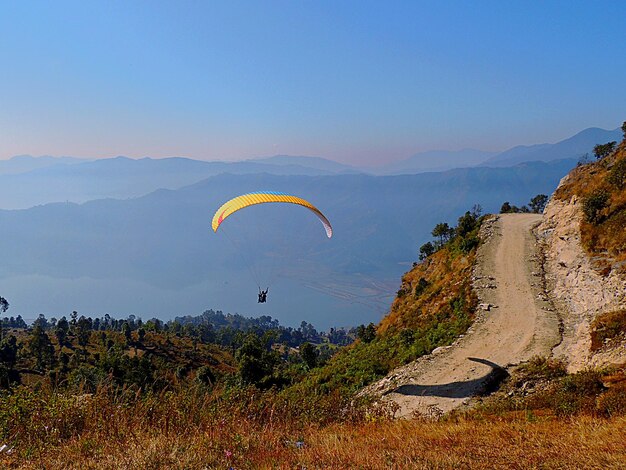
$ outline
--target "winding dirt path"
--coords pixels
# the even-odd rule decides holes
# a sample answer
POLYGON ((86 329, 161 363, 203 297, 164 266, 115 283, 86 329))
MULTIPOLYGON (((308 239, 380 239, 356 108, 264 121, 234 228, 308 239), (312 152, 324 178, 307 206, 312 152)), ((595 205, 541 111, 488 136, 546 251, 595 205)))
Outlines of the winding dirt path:
POLYGON ((410 417, 415 413, 428 414, 440 414, 467 403, 472 396, 479 394, 504 375, 507 367, 529 359, 535 355, 549 355, 552 349, 560 340, 557 317, 542 292, 541 264, 532 229, 541 221, 541 216, 533 214, 505 214, 491 221, 490 236, 480 247, 473 285, 482 304, 492 304, 488 311, 481 310, 476 321, 466 335, 447 348, 439 348, 430 355, 395 371, 370 389, 384 394, 386 398, 397 403, 400 408, 397 416, 410 417))

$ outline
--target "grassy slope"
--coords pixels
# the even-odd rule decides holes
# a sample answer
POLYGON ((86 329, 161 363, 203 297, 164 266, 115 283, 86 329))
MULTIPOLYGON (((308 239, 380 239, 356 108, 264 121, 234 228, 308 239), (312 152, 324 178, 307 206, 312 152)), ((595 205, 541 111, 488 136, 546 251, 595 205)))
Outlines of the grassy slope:
MULTIPOLYGON (((465 254, 459 247, 460 239, 450 243, 403 276, 401 287, 388 315, 381 321, 376 330, 376 337, 370 342, 359 341, 341 351, 325 366, 314 370, 301 382, 284 393, 294 395, 338 391, 344 396, 352 394, 364 386, 384 376, 394 368, 412 361, 440 346, 450 344, 471 325, 477 300, 471 289, 471 272, 475 257, 475 247, 465 254)), ((478 227, 465 237, 470 238, 477 236, 478 227)))

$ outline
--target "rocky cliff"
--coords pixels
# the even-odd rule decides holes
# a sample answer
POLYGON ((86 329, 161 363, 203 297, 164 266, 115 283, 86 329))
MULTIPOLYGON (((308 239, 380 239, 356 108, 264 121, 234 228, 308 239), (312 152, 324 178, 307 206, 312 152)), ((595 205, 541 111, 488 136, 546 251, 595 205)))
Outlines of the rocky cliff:
MULTIPOLYGON (((585 223, 584 209, 584 187, 590 184, 582 185, 582 191, 571 192, 559 190, 572 185, 572 178, 580 179, 578 174, 571 174, 562 179, 555 195, 545 209, 542 223, 535 230, 544 255, 544 269, 547 293, 557 309, 561 323, 562 341, 553 351, 553 356, 564 358, 570 371, 577 371, 587 367, 626 362, 626 339, 623 334, 607 340, 600 348, 592 348, 592 332, 594 323, 601 315, 626 309, 626 275, 621 262, 610 259, 605 252, 599 254, 584 248, 580 227, 585 223)), ((594 169, 590 168, 588 172, 592 179, 594 169)))

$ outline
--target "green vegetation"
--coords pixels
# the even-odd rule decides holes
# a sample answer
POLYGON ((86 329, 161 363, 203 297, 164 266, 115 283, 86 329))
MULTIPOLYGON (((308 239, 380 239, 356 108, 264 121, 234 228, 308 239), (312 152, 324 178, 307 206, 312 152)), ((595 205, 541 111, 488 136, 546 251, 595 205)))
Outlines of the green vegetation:
POLYGON ((595 156, 599 160, 606 157, 612 153, 615 149, 617 142, 613 141, 603 144, 598 144, 594 147, 593 151, 595 156))
POLYGON ((584 414, 596 416, 608 417, 626 414, 626 367, 601 370, 588 369, 572 374, 567 374, 565 364, 557 360, 536 357, 517 368, 505 382, 497 393, 483 400, 483 404, 469 414, 496 413, 500 414, 513 411, 532 411, 562 417, 584 414))
POLYGON ((585 220, 589 223, 597 225, 602 221, 603 216, 602 211, 607 207, 610 196, 608 191, 604 189, 598 189, 583 198, 582 203, 585 220))
POLYGON ((394 368, 410 362, 430 352, 437 347, 450 344, 472 324, 476 301, 470 286, 470 275, 476 249, 479 243, 478 233, 482 220, 479 206, 459 217, 457 227, 451 227, 446 223, 437 224, 431 234, 438 239, 427 244, 433 249, 428 257, 424 257, 424 244, 420 250, 421 263, 405 274, 390 313, 379 325, 360 326, 357 330, 358 341, 341 351, 321 367, 313 368, 298 379, 294 385, 281 392, 286 397, 304 396, 333 393, 349 398, 361 388, 384 376, 394 368))
POLYGON ((514 205, 512 205, 507 201, 502 204, 500 211, 500 213, 542 213, 548 201, 548 196, 544 194, 539 194, 531 199, 528 206, 524 205, 522 207, 518 207, 514 205))

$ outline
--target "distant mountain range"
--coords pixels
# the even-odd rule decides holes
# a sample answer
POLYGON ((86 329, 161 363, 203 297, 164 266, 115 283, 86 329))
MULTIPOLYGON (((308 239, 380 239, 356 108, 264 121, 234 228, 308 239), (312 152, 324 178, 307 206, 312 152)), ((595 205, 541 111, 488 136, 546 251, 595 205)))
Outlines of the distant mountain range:
POLYGON ((621 130, 611 131, 591 127, 561 142, 528 146, 519 146, 498 154, 478 150, 468 149, 457 151, 432 151, 419 153, 405 160, 374 168, 359 168, 318 157, 277 155, 236 162, 203 161, 186 158, 134 159, 123 157, 93 160, 65 157, 42 157, 20 156, 0 162, 0 209, 20 209, 53 202, 84 202, 96 199, 137 197, 158 189, 177 189, 209 177, 225 173, 236 174, 259 174, 320 176, 363 173, 381 175, 413 174, 477 166, 506 167, 529 161, 553 161, 561 159, 577 159, 586 153, 591 153, 594 145, 621 138, 621 130))
MULTIPOLYGON (((432 226, 441 221, 453 222, 475 203, 481 204, 486 212, 497 211, 504 200, 520 206, 539 193, 549 194, 575 163, 575 159, 547 163, 535 162, 504 168, 475 167, 436 173, 394 176, 355 174, 317 176, 257 174, 220 174, 176 190, 158 190, 142 197, 124 200, 98 200, 82 204, 56 203, 20 210, 0 210, 1 292, 12 303, 12 312, 29 318, 38 313, 60 316, 75 309, 84 314, 127 313, 165 318, 199 312, 209 307, 250 314, 270 314, 291 326, 304 319, 320 327, 351 325, 378 320, 387 306, 398 276, 416 260, 420 245, 431 238, 432 226), (333 223, 335 234, 329 241, 317 219, 298 207, 268 205, 236 213, 215 235, 209 227, 214 210, 234 195, 261 189, 272 189, 298 194, 316 204, 333 223), (266 288, 271 279, 269 304, 260 306, 256 302, 257 282, 266 288), (255 276, 263 270, 273 273, 269 276, 255 276)), ((118 164, 124 170, 133 165, 152 167, 152 162, 117 160, 102 165, 118 164)), ((83 163, 72 168, 94 168, 83 163)))
POLYGON ((456 151, 437 150, 418 153, 407 159, 399 161, 374 169, 375 174, 386 175, 418 173, 430 171, 443 171, 456 168, 463 168, 475 166, 484 162, 497 153, 471 149, 464 149, 456 151))
POLYGON ((5 175, 23 173, 56 165, 69 165, 89 161, 88 159, 77 158, 73 157, 61 157, 45 156, 35 157, 28 155, 19 155, 7 160, 0 160, 0 175, 5 175))
MULTIPOLYGON (((39 167, 19 173, 2 173, 2 165, 0 165, 0 208, 11 209, 20 209, 52 202, 84 202, 96 199, 137 197, 158 189, 176 189, 196 182, 208 177, 224 173, 239 174, 257 174, 264 173, 284 175, 326 175, 334 172, 288 163, 279 165, 253 161, 237 162, 209 162, 184 158, 171 158, 157 159, 145 158, 136 160, 124 157, 78 162, 61 159, 56 163, 48 157, 39 157, 45 159, 39 167)), ((24 157, 17 157, 1 163, 7 168, 19 168, 13 161, 24 157)))
POLYGON ((447 169, 477 166, 503 167, 516 165, 524 162, 537 161, 549 162, 564 159, 578 159, 587 153, 592 156, 593 148, 596 144, 612 141, 620 141, 622 137, 621 129, 607 130, 596 128, 588 128, 571 137, 553 144, 541 144, 525 146, 517 146, 503 152, 489 152, 472 149, 467 149, 456 151, 441 150, 418 153, 409 158, 370 170, 370 172, 377 174, 402 174, 417 173, 429 171, 443 171, 447 169))
POLYGON ((621 141, 622 137, 622 133, 620 129, 610 130, 606 130, 598 128, 588 128, 571 137, 554 144, 542 144, 527 146, 517 146, 490 158, 481 164, 484 166, 509 166, 528 161, 551 161, 568 158, 573 158, 578 159, 588 153, 593 159, 593 147, 597 144, 602 144, 611 141, 621 141))
POLYGON ((287 165, 304 167, 309 169, 313 169, 325 172, 328 174, 332 173, 337 174, 364 173, 362 169, 323 158, 319 157, 301 156, 277 155, 270 157, 264 157, 248 160, 248 162, 261 163, 284 166, 287 165))

